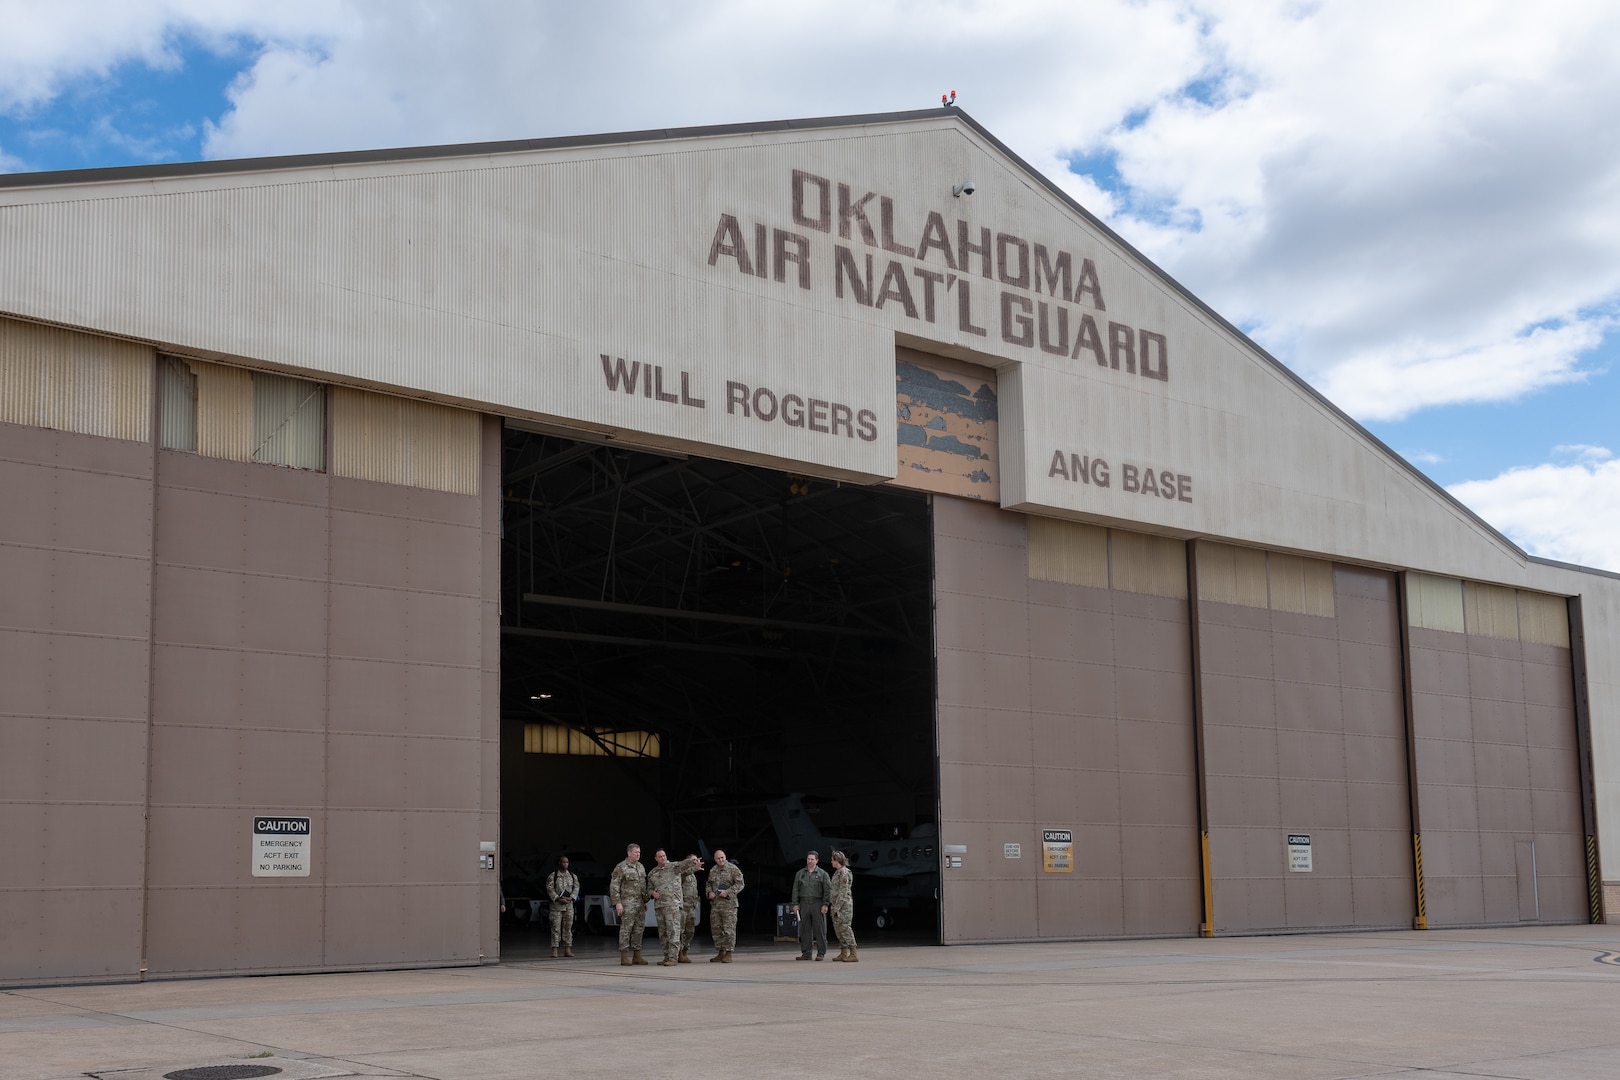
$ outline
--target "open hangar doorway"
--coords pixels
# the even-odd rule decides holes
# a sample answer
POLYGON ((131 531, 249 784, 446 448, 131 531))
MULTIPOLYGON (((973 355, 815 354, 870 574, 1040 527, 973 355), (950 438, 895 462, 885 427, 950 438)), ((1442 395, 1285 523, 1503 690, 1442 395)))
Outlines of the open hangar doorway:
POLYGON ((501 878, 509 909, 502 923, 502 956, 515 960, 550 947, 543 883, 559 854, 568 854, 587 900, 576 913, 576 947, 614 948, 611 937, 584 932, 600 920, 589 904, 630 841, 640 842, 647 866, 659 846, 675 857, 722 848, 747 874, 738 922, 741 940, 768 941, 806 849, 844 843, 856 870, 857 928, 938 942, 938 795, 931 588, 932 546, 928 496, 892 487, 849 485, 714 459, 656 454, 509 426, 504 436, 502 570, 501 878))

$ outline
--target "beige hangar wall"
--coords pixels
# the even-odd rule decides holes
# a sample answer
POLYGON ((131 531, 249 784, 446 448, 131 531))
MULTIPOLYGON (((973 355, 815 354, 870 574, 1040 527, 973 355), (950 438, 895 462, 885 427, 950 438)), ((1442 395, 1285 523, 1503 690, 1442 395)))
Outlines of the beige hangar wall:
POLYGON ((1620 579, 1534 562, 1419 476, 1030 171, 976 124, 954 112, 564 142, 361 155, 0 185, 0 311, 146 342, 187 355, 402 393, 661 447, 785 466, 830 477, 877 481, 895 476, 894 367, 897 344, 997 370, 1001 505, 1008 510, 1184 539, 1200 537, 1386 571, 1411 570, 1582 599, 1598 823, 1606 865, 1620 867, 1620 579), (952 185, 974 179, 977 193, 953 198, 952 185))

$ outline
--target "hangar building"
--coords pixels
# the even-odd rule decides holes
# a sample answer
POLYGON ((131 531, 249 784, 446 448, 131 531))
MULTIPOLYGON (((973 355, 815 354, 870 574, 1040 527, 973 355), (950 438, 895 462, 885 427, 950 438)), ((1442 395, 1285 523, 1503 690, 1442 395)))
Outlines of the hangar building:
POLYGON ((0 879, 0 984, 490 962, 501 955, 496 882, 532 873, 560 849, 610 865, 626 842, 732 848, 768 897, 792 856, 769 814, 865 842, 857 893, 885 894, 934 940, 947 943, 1599 921, 1620 902, 1620 745, 1620 579, 1530 557, 1413 469, 957 110, 559 139, 0 177, 0 879))

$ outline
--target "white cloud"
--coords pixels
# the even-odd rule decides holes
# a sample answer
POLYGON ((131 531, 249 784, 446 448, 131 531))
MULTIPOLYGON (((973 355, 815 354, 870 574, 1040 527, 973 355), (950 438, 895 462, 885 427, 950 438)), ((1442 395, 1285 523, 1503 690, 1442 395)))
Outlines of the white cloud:
POLYGON ((1168 94, 1202 65, 1197 24, 1178 3, 1102 0, 1082 6, 1052 1, 859 3, 841 0, 806 6, 736 0, 673 7, 644 0, 608 5, 349 0, 353 27, 312 49, 307 42, 273 42, 232 94, 234 105, 207 143, 214 156, 539 136, 930 107, 946 89, 1033 164, 1062 176, 1061 150, 1097 138, 1125 114, 1168 94))
POLYGON ((1620 462, 1608 449, 1599 447, 1560 447, 1561 456, 1574 457, 1574 461, 1511 469, 1494 478, 1457 484, 1447 490, 1533 555, 1620 572, 1620 462))
POLYGON ((1600 344, 1608 320, 1588 319, 1557 328, 1538 327, 1518 337, 1477 345, 1455 342, 1392 342, 1369 348, 1330 366, 1315 381, 1327 396, 1347 412, 1366 420, 1398 420, 1425 406, 1506 401, 1553 384, 1578 381, 1586 375, 1576 364, 1580 355, 1600 344))
POLYGON ((1255 335, 1358 417, 1391 419, 1429 405, 1504 400, 1580 376, 1580 359, 1610 324, 1592 315, 1620 297, 1620 142, 1612 138, 1612 102, 1620 99, 1620 66, 1613 63, 1612 43, 1620 38, 1620 8, 1604 3, 1529 4, 1383 0, 1328 0, 1310 5, 1211 0, 1198 6, 1210 19, 1206 47, 1219 74, 1207 102, 1184 96, 1161 100, 1138 127, 1118 127, 1100 142, 1118 155, 1120 173, 1160 212, 1120 216, 1118 226, 1235 322, 1255 326, 1255 335))
POLYGON ((174 145, 190 138, 196 133, 191 125, 183 125, 159 131, 144 137, 133 135, 121 129, 108 117, 101 117, 91 124, 89 135, 94 139, 106 145, 116 147, 133 159, 141 161, 157 161, 172 157, 174 145))
POLYGON ((1565 444, 1554 447, 1553 453, 1560 456, 1569 457, 1583 464, 1595 464, 1607 461, 1615 457, 1614 453, 1605 447, 1587 445, 1583 444, 1565 444))
POLYGON ((159 68, 172 68, 180 62, 175 40, 185 35, 220 49, 238 35, 257 39, 330 35, 345 27, 339 7, 314 0, 280 0, 275 4, 256 3, 251 0, 0 0, 0 111, 18 113, 51 100, 74 78, 102 76, 121 63, 135 61, 159 68))

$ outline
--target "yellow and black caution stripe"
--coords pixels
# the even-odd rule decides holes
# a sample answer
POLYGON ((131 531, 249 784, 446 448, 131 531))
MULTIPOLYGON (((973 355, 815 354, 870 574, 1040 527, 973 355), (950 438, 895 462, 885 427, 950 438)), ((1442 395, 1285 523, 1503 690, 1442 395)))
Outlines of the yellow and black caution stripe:
POLYGON ((1589 891, 1589 920, 1591 924, 1601 924, 1603 920, 1601 889, 1601 883, 1599 878, 1595 837, 1587 834, 1586 839, 1586 863, 1589 891))
POLYGON ((1416 894, 1416 915, 1414 922, 1414 929, 1426 929, 1426 903, 1423 858, 1421 835, 1414 832, 1413 837, 1415 882, 1416 894))
POLYGON ((1201 829, 1201 862, 1203 894, 1203 919, 1201 927, 1201 937, 1214 937, 1213 914, 1212 879, 1210 863, 1210 842, 1209 831, 1201 829))

